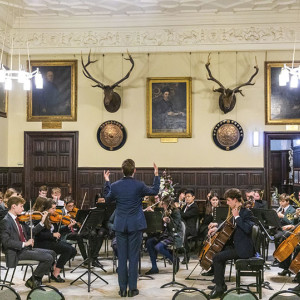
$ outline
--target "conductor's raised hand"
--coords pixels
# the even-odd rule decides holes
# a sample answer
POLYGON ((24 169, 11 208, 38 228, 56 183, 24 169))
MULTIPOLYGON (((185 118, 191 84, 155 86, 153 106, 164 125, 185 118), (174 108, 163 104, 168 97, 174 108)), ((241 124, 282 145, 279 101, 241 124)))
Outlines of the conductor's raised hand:
POLYGON ((158 176, 158 168, 156 164, 154 163, 153 162, 154 171, 154 175, 157 176, 158 176))
POLYGON ((104 177, 105 181, 109 181, 110 171, 109 170, 105 171, 107 170, 104 170, 104 177))

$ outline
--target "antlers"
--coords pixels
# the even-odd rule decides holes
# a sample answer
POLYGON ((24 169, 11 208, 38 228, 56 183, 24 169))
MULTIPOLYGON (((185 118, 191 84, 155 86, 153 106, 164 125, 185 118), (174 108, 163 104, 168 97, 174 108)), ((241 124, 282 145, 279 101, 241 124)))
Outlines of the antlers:
POLYGON ((211 72, 209 68, 210 64, 210 54, 209 52, 208 61, 205 65, 206 68, 208 72, 209 76, 208 78, 207 76, 207 80, 210 80, 216 82, 219 86, 225 90, 225 87, 221 84, 222 83, 213 77, 211 72))
POLYGON ((85 64, 84 64, 81 52, 81 61, 83 69, 82 71, 85 76, 86 77, 96 83, 97 84, 92 86, 94 87, 98 87, 103 89, 108 88, 112 90, 116 87, 122 82, 127 79, 130 75, 130 74, 134 67, 134 61, 132 57, 127 50, 127 53, 129 57, 130 58, 123 58, 130 61, 132 65, 130 70, 129 71, 123 78, 112 85, 111 86, 107 85, 105 85, 96 79, 91 75, 87 69, 88 66, 93 63, 97 62, 97 60, 93 60, 93 61, 90 59, 91 49, 88 56, 88 62, 85 64))
MULTIPOLYGON (((255 67, 254 65, 255 71, 254 73, 247 82, 240 85, 232 90, 233 93, 239 93, 243 96, 244 96, 241 90, 240 89, 241 87, 249 85, 253 85, 256 84, 251 82, 253 79, 257 74, 259 70, 256 57, 255 56, 256 63, 255 67)), ((207 79, 216 82, 225 92, 226 88, 221 84, 221 82, 214 78, 209 68, 210 64, 210 54, 209 52, 208 59, 208 60, 205 66, 208 72, 209 77, 208 75, 207 79)), ((214 88, 214 91, 218 91, 220 90, 215 90, 214 88)))

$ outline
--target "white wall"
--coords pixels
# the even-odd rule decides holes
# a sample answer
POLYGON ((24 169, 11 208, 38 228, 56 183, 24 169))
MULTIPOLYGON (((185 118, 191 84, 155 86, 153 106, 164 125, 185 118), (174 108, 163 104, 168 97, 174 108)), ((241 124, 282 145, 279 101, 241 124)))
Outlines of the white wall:
MULTIPOLYGON (((286 129, 281 125, 265 126, 264 65, 265 60, 291 60, 290 51, 255 51, 247 52, 215 52, 211 54, 211 69, 215 77, 221 81, 224 86, 232 88, 241 83, 247 81, 254 72, 255 58, 257 58, 259 72, 255 79, 256 85, 242 88, 245 96, 237 95, 237 103, 233 111, 225 115, 220 110, 218 104, 219 94, 212 92, 212 88, 218 86, 207 79, 205 65, 208 56, 208 52, 186 53, 159 53, 153 54, 133 53, 135 67, 129 79, 123 82, 119 91, 122 98, 122 104, 119 111, 112 114, 106 111, 103 104, 103 93, 101 89, 91 87, 92 82, 82 75, 79 55, 69 55, 35 56, 31 59, 78 59, 78 115, 77 122, 63 122, 62 131, 79 131, 79 167, 119 167, 122 161, 129 157, 135 159, 137 166, 144 167, 151 167, 154 160, 159 166, 170 167, 263 167, 263 154, 262 135, 263 131, 281 131, 286 129), (161 143, 159 138, 146 138, 146 77, 185 77, 192 76, 192 138, 179 138, 177 143, 161 143), (235 150, 226 152, 218 148, 212 140, 212 129, 222 119, 233 119, 240 123, 243 128, 245 135, 242 144, 235 150), (128 136, 127 142, 120 150, 111 152, 105 150, 99 146, 96 137, 97 130, 100 124, 107 120, 115 120, 120 122, 125 126, 128 136), (261 142, 259 147, 252 147, 252 132, 255 128, 261 132, 261 142)), ((24 131, 37 131, 42 130, 42 122, 26 122, 26 107, 27 95, 16 84, 9 97, 8 120, 0 118, 1 133, 0 166, 14 167, 23 163, 24 141, 24 131), (7 141, 8 150, 5 145, 7 141)), ((119 54, 99 54, 94 56, 99 59, 98 63, 90 67, 92 75, 108 85, 120 79, 129 70, 130 64, 119 54)))

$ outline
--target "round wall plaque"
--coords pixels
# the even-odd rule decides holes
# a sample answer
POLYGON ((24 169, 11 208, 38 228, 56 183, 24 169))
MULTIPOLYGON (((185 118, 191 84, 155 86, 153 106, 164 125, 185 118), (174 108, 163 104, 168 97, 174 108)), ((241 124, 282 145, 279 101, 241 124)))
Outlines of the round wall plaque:
POLYGON ((123 125, 116 121, 110 120, 101 124, 97 132, 97 139, 100 146, 107 150, 112 151, 118 150, 119 149, 125 144, 127 136, 126 131, 123 125))
POLYGON ((243 139, 244 133, 243 135, 243 130, 241 126, 238 122, 231 120, 224 120, 222 121, 221 121, 214 127, 213 132, 213 139, 216 145, 220 148, 224 150, 229 151, 234 149, 238 147, 241 143, 243 139))

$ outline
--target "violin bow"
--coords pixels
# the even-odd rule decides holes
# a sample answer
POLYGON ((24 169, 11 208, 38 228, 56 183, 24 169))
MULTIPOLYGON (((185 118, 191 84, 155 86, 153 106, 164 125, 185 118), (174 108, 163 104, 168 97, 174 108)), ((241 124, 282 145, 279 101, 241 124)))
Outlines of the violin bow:
MULTIPOLYGON (((33 239, 33 235, 32 226, 33 228, 32 219, 32 202, 30 198, 30 238, 33 239)), ((31 248, 32 250, 32 247, 31 248)))
POLYGON ((83 208, 83 206, 86 198, 87 192, 85 192, 81 206, 81 211, 83 208))

